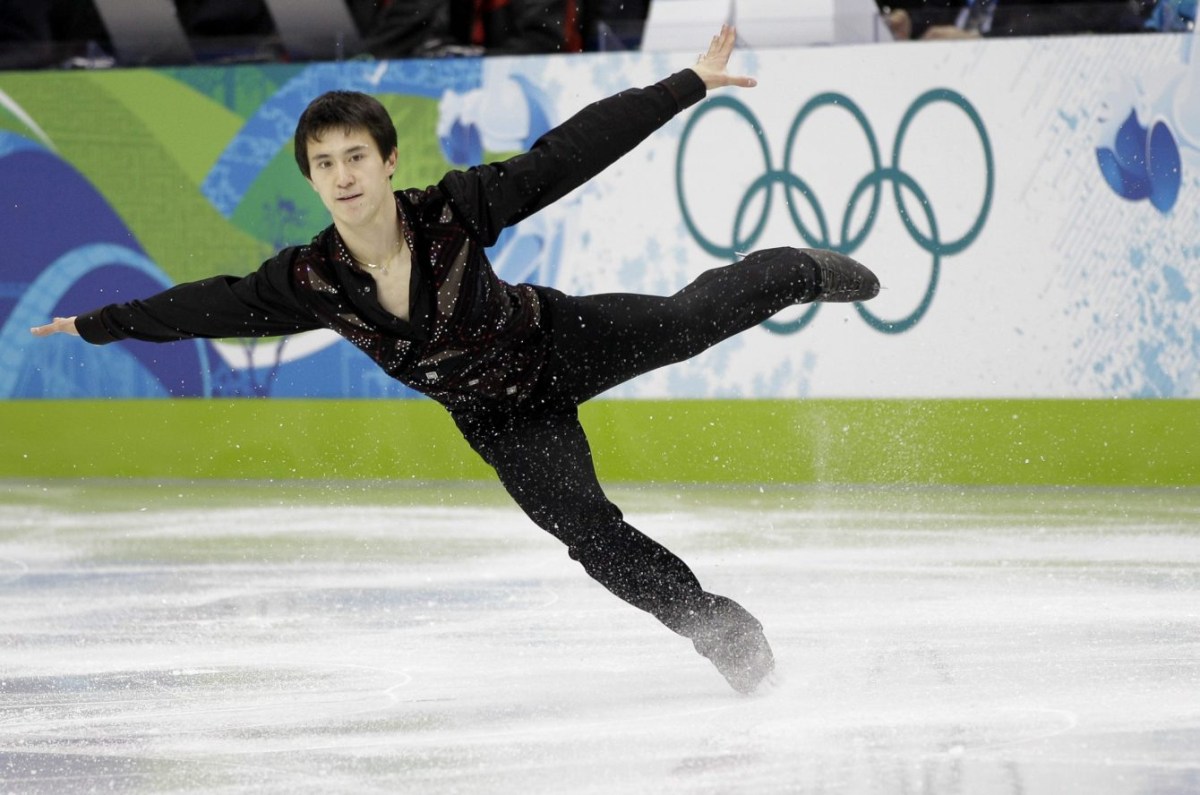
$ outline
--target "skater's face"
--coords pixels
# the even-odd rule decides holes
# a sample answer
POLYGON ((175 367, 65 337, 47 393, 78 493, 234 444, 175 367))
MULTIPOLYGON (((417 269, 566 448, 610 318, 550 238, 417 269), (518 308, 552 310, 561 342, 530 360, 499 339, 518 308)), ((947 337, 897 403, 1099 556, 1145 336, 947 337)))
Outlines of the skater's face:
POLYGON ((339 227, 359 228, 370 225, 373 220, 382 216, 380 211, 393 201, 390 179, 396 168, 397 151, 393 149, 386 157, 382 155, 374 139, 365 129, 352 129, 332 128, 322 132, 321 138, 309 138, 307 143, 310 184, 317 193, 339 227))

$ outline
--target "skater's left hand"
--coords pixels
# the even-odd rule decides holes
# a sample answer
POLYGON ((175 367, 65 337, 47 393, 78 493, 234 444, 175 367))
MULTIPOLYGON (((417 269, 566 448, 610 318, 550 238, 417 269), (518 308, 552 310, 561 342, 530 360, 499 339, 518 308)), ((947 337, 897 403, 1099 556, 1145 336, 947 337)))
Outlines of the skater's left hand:
POLYGON ((736 31, 734 27, 723 24, 720 33, 713 37, 707 52, 701 55, 692 70, 703 80, 707 90, 732 85, 743 87, 753 87, 758 84, 754 78, 727 74, 726 68, 736 40, 736 31))
POLYGON ((60 317, 55 317, 52 323, 40 326, 32 327, 30 330, 33 335, 39 337, 44 337, 59 333, 69 334, 75 336, 80 336, 74 320, 77 319, 74 316, 66 318, 60 317))

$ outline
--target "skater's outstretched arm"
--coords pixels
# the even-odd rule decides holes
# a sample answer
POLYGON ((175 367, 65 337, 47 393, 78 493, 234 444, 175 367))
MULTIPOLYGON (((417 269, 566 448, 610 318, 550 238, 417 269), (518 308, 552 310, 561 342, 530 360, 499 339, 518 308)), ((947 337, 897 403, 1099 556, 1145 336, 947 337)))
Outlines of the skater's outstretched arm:
POLYGON ((676 73, 649 87, 627 90, 589 105, 536 141, 529 151, 505 161, 448 173, 439 184, 478 242, 485 246, 492 245, 503 230, 543 208, 590 180, 683 110, 703 99, 708 90, 726 86, 753 87, 757 82, 751 77, 729 74, 727 67, 737 34, 733 28, 725 25, 693 67, 676 73))
POLYGON ((319 328, 321 324, 300 301, 291 277, 291 257, 296 249, 286 249, 254 272, 242 277, 222 276, 178 285, 144 299, 105 306, 78 316, 55 318, 51 323, 31 328, 33 336, 42 337, 63 333, 79 336, 91 344, 104 344, 128 338, 152 342, 166 342, 195 338, 263 337, 290 334, 319 328))

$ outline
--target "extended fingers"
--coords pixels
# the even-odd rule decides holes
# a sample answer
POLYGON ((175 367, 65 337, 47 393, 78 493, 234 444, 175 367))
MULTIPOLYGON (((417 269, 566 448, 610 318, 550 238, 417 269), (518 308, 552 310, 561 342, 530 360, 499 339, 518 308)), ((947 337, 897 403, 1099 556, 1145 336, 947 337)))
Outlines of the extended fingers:
POLYGON ((730 25, 722 25, 720 32, 711 39, 709 49, 699 57, 695 69, 696 73, 703 79, 707 88, 711 89, 730 85, 748 87, 756 86, 756 81, 751 77, 728 74, 726 70, 731 55, 736 43, 736 29, 730 25))
POLYGON ((727 62, 733 50, 736 37, 733 29, 730 25, 725 24, 714 38, 710 50, 714 57, 718 58, 723 62, 727 62))
POLYGON ((712 37, 708 50, 700 58, 723 64, 727 62, 733 48, 734 38, 731 27, 723 24, 720 32, 712 37))

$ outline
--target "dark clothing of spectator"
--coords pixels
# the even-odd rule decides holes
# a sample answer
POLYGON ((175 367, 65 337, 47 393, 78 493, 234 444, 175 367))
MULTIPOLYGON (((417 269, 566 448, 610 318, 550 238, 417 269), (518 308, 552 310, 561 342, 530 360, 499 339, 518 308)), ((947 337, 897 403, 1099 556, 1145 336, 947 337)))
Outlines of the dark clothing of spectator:
POLYGON ((174 0, 180 25, 187 37, 194 59, 201 63, 231 63, 281 60, 287 57, 278 36, 274 20, 263 0, 174 0))
POLYGON ((1023 36, 1092 33, 1124 33, 1141 31, 1143 25, 1142 8, 1137 0, 1024 0, 1019 3, 1007 4, 1002 0, 997 5, 989 36, 1023 36))
POLYGON ((109 38, 99 14, 90 0, 4 0, 0 5, 0 69, 42 68, 62 65, 72 58, 91 55, 98 48, 105 53, 112 52, 109 38))
POLYGON ((367 49, 378 58, 424 56, 577 52, 583 49, 576 0, 424 0, 392 0, 378 4, 374 14, 367 13, 360 4, 354 13, 360 25, 366 24, 367 49))
MULTIPOLYGON (((1135 32, 1142 29, 1144 15, 1143 0, 1020 0, 1016 2, 997 0, 989 28, 983 34, 990 37, 1135 32)), ((882 8, 906 11, 911 19, 911 39, 921 39, 932 27, 957 25, 962 14, 970 4, 961 0, 893 0, 879 3, 882 8)))
POLYGON ((584 34, 585 48, 589 50, 599 50, 618 49, 635 50, 639 48, 649 7, 649 0, 591 0, 581 4, 581 28, 584 34))
POLYGON ((221 38, 274 36, 275 29, 273 20, 263 0, 175 0, 178 17, 185 32, 190 37, 221 38))

